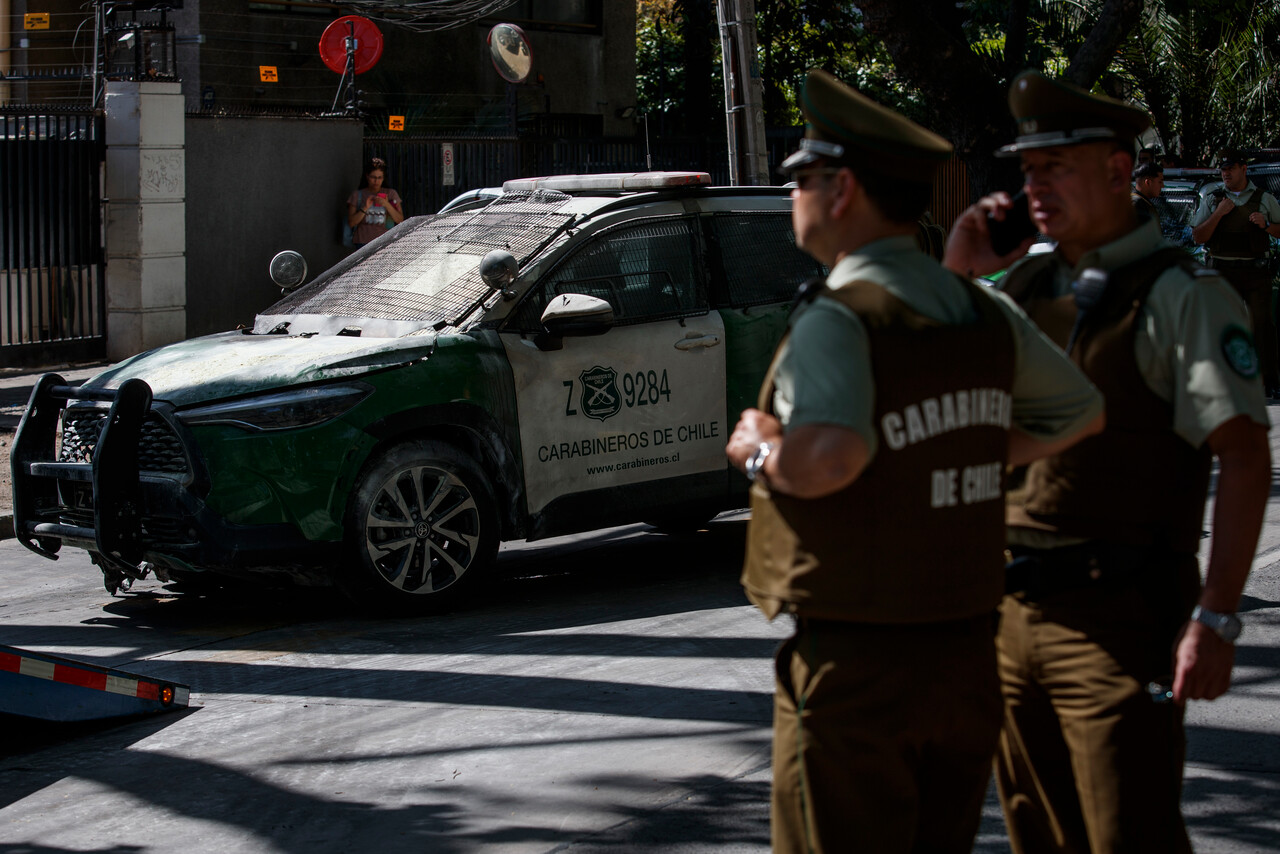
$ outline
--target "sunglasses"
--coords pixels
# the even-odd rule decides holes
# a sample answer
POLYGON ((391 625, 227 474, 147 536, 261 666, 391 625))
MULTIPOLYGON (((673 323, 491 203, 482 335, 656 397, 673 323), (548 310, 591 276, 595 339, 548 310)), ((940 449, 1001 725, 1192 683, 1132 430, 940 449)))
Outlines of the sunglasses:
POLYGON ((802 170, 798 170, 792 173, 792 177, 798 188, 804 190, 810 179, 816 176, 826 176, 834 174, 841 170, 835 167, 824 167, 802 170))

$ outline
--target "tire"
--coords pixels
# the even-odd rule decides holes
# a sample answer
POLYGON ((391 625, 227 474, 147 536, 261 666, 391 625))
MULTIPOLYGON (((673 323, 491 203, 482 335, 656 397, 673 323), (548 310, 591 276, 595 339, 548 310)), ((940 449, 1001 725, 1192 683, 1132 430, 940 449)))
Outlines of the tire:
POLYGON ((493 564, 501 537, 493 494, 479 466, 465 454, 443 442, 424 440, 394 446, 368 465, 362 473, 350 504, 347 521, 349 560, 335 579, 342 590, 361 604, 402 613, 431 613, 454 606, 473 590, 479 577, 493 564))

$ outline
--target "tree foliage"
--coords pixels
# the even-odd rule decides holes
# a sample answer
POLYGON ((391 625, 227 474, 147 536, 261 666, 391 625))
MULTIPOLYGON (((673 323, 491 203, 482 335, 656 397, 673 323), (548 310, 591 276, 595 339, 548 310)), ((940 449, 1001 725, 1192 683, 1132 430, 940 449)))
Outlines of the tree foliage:
MULTIPOLYGON (((1092 90, 1135 101, 1151 111, 1162 146, 1190 162, 1202 162, 1223 143, 1252 147, 1276 143, 1280 5, 1274 0, 939 0, 857 0, 757 0, 757 19, 766 126, 793 127, 801 121, 795 98, 807 68, 824 68, 880 102, 890 105, 951 140, 969 168, 974 194, 1015 185, 1018 179, 1014 165, 992 155, 1015 134, 1007 106, 1008 83, 1022 70, 1034 67, 1092 90)), ((723 93, 713 0, 640 0, 640 103, 653 112, 674 115, 698 87, 715 87, 706 113, 722 126, 723 93), (707 53, 690 53, 690 40, 712 46, 707 53)))
POLYGON ((1134 97, 1150 110, 1163 148, 1190 163, 1206 163, 1217 149, 1227 145, 1250 149, 1280 145, 1277 127, 1280 117, 1280 72, 1277 68, 1280 51, 1280 7, 1272 0, 1239 0, 1227 3, 1198 0, 1149 0, 1141 29, 1125 46, 1115 64, 1118 74, 1132 82, 1134 97))
MULTIPOLYGON (((795 99, 808 68, 823 68, 852 83, 873 97, 913 115, 921 113, 918 93, 902 84, 880 42, 864 30, 861 13, 850 3, 839 0, 773 0, 757 3, 757 30, 766 126, 777 128, 792 127, 803 122, 795 99)), ((713 124, 723 128, 724 93, 718 29, 713 0, 639 0, 637 7, 637 77, 639 107, 653 116, 661 116, 671 132, 698 133, 698 128, 685 126, 709 113, 713 124)))

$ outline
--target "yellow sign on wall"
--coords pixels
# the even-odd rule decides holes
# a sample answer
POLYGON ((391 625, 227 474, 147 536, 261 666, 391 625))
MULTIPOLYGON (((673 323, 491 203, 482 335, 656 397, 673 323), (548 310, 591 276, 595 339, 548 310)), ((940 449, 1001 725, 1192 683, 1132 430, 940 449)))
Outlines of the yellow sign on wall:
POLYGON ((24 15, 24 30, 42 30, 50 28, 50 13, 28 13, 24 15))
POLYGON ((261 82, 268 83, 273 83, 278 82, 278 78, 277 67, 273 66, 259 66, 261 82))
POLYGON ((405 128, 405 121, 404 116, 397 116, 393 115, 389 117, 389 130, 394 131, 403 131, 405 128))

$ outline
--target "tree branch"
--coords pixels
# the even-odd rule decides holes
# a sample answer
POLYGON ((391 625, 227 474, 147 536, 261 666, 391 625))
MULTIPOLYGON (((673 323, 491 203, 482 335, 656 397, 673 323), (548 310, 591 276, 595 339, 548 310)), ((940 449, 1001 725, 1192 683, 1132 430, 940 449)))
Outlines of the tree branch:
POLYGON ((1094 26, 1084 43, 1072 58, 1065 75, 1067 80, 1085 89, 1091 89, 1110 64, 1120 46, 1139 23, 1143 9, 1143 0, 1107 0, 1094 26))
POLYGON ((898 0, 861 0, 859 4, 867 31, 882 40, 899 74, 913 87, 928 95, 925 105, 931 117, 931 128, 954 143, 958 155, 968 166, 974 195, 1016 185, 1016 170, 1011 163, 994 161, 993 150, 1013 139, 1013 122, 1007 107, 1007 80, 1001 80, 971 48, 964 35, 954 2, 942 0, 902 3, 898 0))

